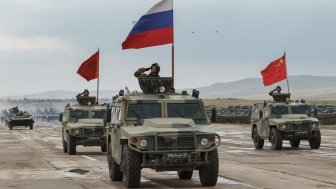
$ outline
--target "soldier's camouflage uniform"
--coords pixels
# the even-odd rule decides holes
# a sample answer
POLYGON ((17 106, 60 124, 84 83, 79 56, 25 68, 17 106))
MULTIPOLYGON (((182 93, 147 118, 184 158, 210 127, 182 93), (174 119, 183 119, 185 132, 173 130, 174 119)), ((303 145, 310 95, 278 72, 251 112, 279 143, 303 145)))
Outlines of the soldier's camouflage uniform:
POLYGON ((160 77, 158 73, 154 73, 150 72, 148 75, 143 72, 145 72, 149 70, 146 68, 139 68, 134 74, 135 77, 160 77))

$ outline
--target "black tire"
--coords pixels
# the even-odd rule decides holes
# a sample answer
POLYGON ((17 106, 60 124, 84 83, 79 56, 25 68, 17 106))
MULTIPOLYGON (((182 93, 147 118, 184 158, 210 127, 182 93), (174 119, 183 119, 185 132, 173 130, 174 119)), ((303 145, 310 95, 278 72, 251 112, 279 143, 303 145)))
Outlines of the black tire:
POLYGON ((32 124, 29 126, 31 131, 32 129, 33 131, 33 124, 32 124))
POLYGON ((321 134, 320 130, 316 130, 318 131, 315 131, 315 136, 313 136, 313 137, 309 139, 309 144, 312 150, 313 149, 318 149, 320 147, 321 141, 321 134))
POLYGON ((264 146, 264 140, 259 137, 258 132, 256 127, 254 128, 253 129, 253 133, 252 137, 253 135, 253 140, 255 148, 256 149, 262 149, 264 146))
POLYGON ((281 150, 283 142, 283 140, 281 132, 276 128, 272 128, 270 137, 271 145, 271 149, 276 150, 281 150))
POLYGON ((291 142, 290 143, 291 147, 295 148, 299 147, 300 143, 300 140, 294 139, 289 141, 291 142))
POLYGON ((122 159, 123 163, 123 172, 125 179, 125 183, 126 187, 131 188, 138 188, 140 184, 141 176, 141 171, 142 167, 141 166, 140 157, 138 153, 129 149, 126 143, 123 147, 123 155, 122 159))
POLYGON ((120 170, 120 165, 116 164, 116 163, 113 158, 112 156, 112 152, 110 146, 107 153, 108 166, 109 168, 109 174, 111 181, 122 181, 123 179, 123 174, 120 170))
POLYGON ((68 152, 67 148, 67 144, 65 140, 64 139, 64 128, 62 128, 62 140, 63 148, 63 152, 66 153, 68 152))
POLYGON ((194 171, 177 171, 177 172, 179 179, 184 180, 188 180, 192 178, 193 172, 194 171))
POLYGON ((215 186, 217 183, 219 168, 218 152, 216 147, 216 149, 215 150, 208 152, 208 161, 209 163, 202 166, 199 170, 199 176, 202 186, 215 186))
POLYGON ((13 128, 13 127, 10 123, 9 125, 9 129, 12 130, 13 128))
POLYGON ((67 148, 69 156, 70 155, 75 155, 76 153, 76 138, 68 133, 67 148))
POLYGON ((106 146, 108 145, 105 144, 101 146, 101 152, 107 152, 107 147, 106 146))

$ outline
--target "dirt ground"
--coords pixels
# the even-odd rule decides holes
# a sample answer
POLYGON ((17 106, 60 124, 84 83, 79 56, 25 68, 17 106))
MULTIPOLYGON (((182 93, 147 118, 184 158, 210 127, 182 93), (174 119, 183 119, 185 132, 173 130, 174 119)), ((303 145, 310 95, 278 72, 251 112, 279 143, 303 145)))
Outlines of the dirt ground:
MULTIPOLYGON (((307 141, 303 141, 299 148, 291 148, 288 142, 284 142, 284 148, 280 151, 274 151, 270 149, 270 144, 266 141, 264 150, 255 150, 250 135, 250 127, 246 125, 235 125, 213 124, 222 140, 222 144, 219 148, 220 167, 218 183, 215 188, 332 188, 336 188, 336 131, 333 126, 322 129, 322 144, 320 149, 311 150, 307 141)), ((106 157, 106 153, 102 153, 99 147, 77 147, 78 154, 71 156, 63 153, 61 139, 61 125, 57 122, 52 123, 38 122, 34 126, 34 130, 29 130, 24 127, 17 127, 10 131, 0 123, 0 188, 34 189, 39 188, 47 189, 66 188, 76 189, 125 188, 123 182, 111 182, 109 177, 106 157)), ((198 171, 195 171, 191 180, 179 180, 175 172, 157 172, 143 168, 140 188, 202 188, 198 176, 198 171)))

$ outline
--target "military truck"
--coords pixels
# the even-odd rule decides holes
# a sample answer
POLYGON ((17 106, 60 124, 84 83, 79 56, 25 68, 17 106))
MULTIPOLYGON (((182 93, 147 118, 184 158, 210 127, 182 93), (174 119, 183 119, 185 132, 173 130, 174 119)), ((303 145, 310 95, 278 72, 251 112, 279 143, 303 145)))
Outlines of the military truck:
POLYGON ((69 104, 65 107, 64 112, 60 114, 59 119, 62 123, 62 137, 63 149, 64 153, 68 153, 70 155, 76 155, 76 145, 91 146, 101 146, 101 151, 106 153, 106 135, 103 118, 105 113, 106 107, 105 105, 101 105, 96 103, 96 97, 78 97, 78 104, 71 105, 69 104))
POLYGON ((289 140, 291 147, 299 147, 301 140, 308 140, 311 149, 319 149, 321 141, 320 123, 317 118, 311 117, 310 112, 311 112, 308 104, 306 104, 304 100, 300 101, 290 101, 290 93, 274 93, 273 96, 274 102, 267 103, 266 101, 263 103, 255 104, 251 113, 251 137, 254 143, 255 149, 262 149, 264 145, 264 140, 269 140, 271 143, 271 149, 276 150, 281 150, 283 145, 283 140, 289 140))
POLYGON ((17 107, 10 108, 6 117, 4 118, 5 124, 11 130, 12 130, 14 126, 23 126, 28 127, 29 125, 30 130, 33 130, 33 126, 34 122, 33 118, 29 113, 25 111, 19 110, 20 109, 16 106, 17 107))
POLYGON ((134 92, 126 96, 122 90, 114 99, 108 111, 106 120, 108 131, 108 150, 107 155, 110 179, 113 181, 122 181, 125 177, 125 185, 130 188, 139 187, 141 180, 141 170, 144 168, 154 169, 156 171, 177 171, 177 174, 180 179, 191 179, 194 170, 198 170, 201 183, 204 186, 214 186, 217 182, 219 166, 217 148, 220 144, 220 137, 211 126, 204 107, 203 101, 198 98, 199 92, 194 90, 192 95, 188 95, 185 90, 181 94, 175 93, 172 87, 172 78, 167 78, 139 77, 139 82, 143 93, 134 92))

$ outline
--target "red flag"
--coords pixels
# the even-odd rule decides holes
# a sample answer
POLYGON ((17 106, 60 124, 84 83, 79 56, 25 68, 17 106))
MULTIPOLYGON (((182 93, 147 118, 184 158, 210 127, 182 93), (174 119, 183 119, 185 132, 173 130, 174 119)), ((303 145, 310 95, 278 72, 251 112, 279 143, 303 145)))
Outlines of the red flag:
POLYGON ((95 79, 99 77, 99 51, 96 52, 96 53, 92 55, 92 56, 82 63, 77 72, 80 75, 88 81, 95 79))
POLYGON ((263 82, 264 86, 272 85, 274 83, 278 82, 287 78, 286 60, 285 55, 286 55, 285 53, 282 57, 272 62, 264 69, 261 72, 263 78, 263 82))

